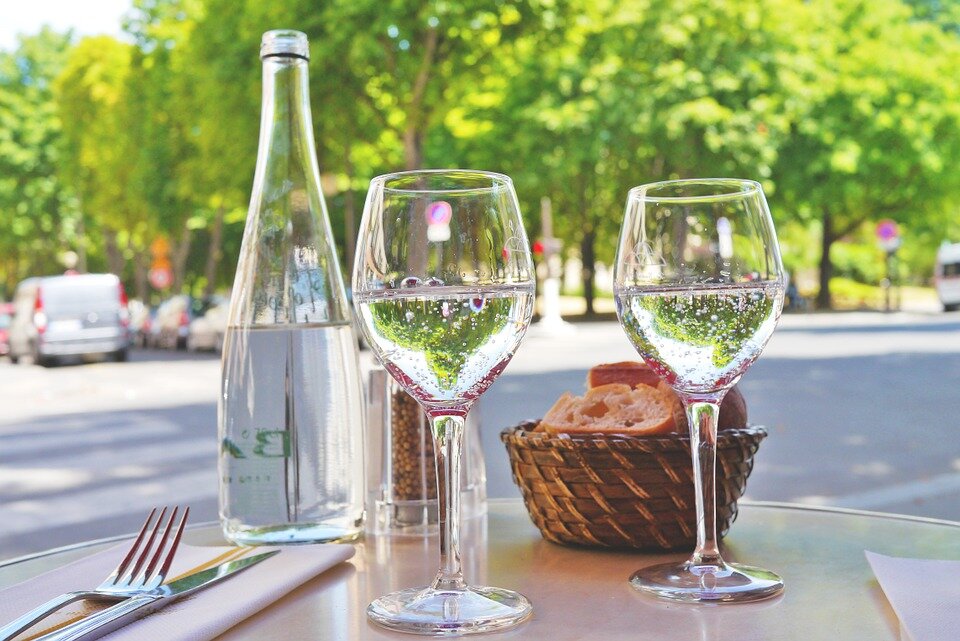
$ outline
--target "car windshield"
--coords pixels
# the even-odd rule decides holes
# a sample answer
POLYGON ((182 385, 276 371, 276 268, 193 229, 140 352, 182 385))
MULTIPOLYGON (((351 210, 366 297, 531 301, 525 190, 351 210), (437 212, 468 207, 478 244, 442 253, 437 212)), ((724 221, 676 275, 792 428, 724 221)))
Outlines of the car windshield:
POLYGON ((0 314, 0 329, 5 329, 9 327, 11 320, 11 316, 8 314, 0 314))
POLYGON ((120 304, 118 285, 116 280, 109 278, 99 278, 67 277, 54 279, 44 282, 41 289, 41 295, 44 311, 51 317, 97 311, 116 311, 120 304))

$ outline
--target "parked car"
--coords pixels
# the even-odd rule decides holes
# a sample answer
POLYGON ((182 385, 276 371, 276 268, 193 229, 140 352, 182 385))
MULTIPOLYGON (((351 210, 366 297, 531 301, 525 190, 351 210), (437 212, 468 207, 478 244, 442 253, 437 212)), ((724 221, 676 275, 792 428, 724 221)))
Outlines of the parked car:
POLYGON ((225 303, 223 298, 217 296, 201 298, 197 298, 186 295, 176 295, 161 303, 157 310, 152 329, 155 346, 167 349, 187 349, 191 323, 195 320, 203 316, 211 307, 225 303))
POLYGON ((0 356, 9 355, 9 339, 8 334, 9 326, 12 320, 13 311, 13 307, 12 303, 0 303, 0 356))
POLYGON ((189 327, 190 318, 189 314, 190 304, 190 297, 185 295, 176 295, 164 301, 159 305, 152 325, 153 339, 153 346, 165 349, 181 349, 185 348, 189 327))
POLYGON ((145 320, 141 330, 142 342, 142 346, 146 348, 159 348, 159 333, 160 327, 156 317, 160 307, 156 306, 150 308, 148 317, 145 320))
POLYGON ((147 347, 152 323, 152 311, 150 307, 143 302, 137 299, 131 299, 128 303, 128 310, 130 319, 129 328, 132 344, 138 347, 147 347))
POLYGON ((943 242, 938 250, 934 276, 935 288, 945 311, 952 311, 960 309, 960 243, 943 242))
POLYGON ((199 351, 204 350, 221 352, 227 325, 227 320, 229 301, 224 300, 211 304, 204 313, 191 321, 187 341, 187 350, 192 351, 199 351))
POLYGON ((73 274, 69 275, 31 278, 19 283, 13 299, 14 313, 9 330, 10 358, 15 363, 25 356, 31 356, 35 363, 45 366, 54 365, 65 356, 106 355, 118 361, 127 360, 130 340, 126 293, 118 277, 112 274, 73 274))

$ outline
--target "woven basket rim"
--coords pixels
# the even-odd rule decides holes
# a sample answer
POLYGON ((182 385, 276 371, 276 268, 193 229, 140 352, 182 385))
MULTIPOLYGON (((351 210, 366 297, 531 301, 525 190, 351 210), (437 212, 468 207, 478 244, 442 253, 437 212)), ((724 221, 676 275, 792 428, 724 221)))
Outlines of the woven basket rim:
MULTIPOLYGON (((555 436, 544 432, 531 431, 539 424, 539 420, 529 420, 503 429, 500 436, 503 442, 513 441, 524 445, 547 449, 556 448, 568 449, 572 448, 585 449, 612 449, 629 450, 637 447, 663 449, 669 449, 675 447, 690 447, 690 438, 688 434, 673 433, 664 435, 653 435, 637 436, 622 434, 584 434, 555 436)), ((717 447, 748 439, 761 440, 769 435, 766 427, 759 425, 749 425, 743 428, 729 428, 718 431, 717 447)))

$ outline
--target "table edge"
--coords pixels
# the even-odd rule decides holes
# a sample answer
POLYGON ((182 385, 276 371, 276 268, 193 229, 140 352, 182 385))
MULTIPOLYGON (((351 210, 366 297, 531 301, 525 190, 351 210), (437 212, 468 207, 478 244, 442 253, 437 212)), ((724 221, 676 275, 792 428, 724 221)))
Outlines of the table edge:
MULTIPOLYGON (((741 507, 766 510, 773 509, 854 516, 864 516, 889 520, 960 528, 960 522, 943 519, 829 506, 823 506, 771 501, 755 501, 742 499, 738 502, 741 507)), ((80 542, 24 555, 0 562, 0 569, 46 557, 121 541, 133 537, 136 532, 131 532, 118 535, 80 542)), ((522 505, 522 498, 489 498, 487 502, 489 507, 498 506, 510 507, 522 505)), ((196 530, 219 527, 219 523, 214 520, 188 525, 187 530, 196 530)))
POLYGON ((910 515, 888 512, 882 512, 833 506, 825 506, 772 501, 755 501, 747 499, 738 500, 738 506, 746 506, 752 508, 775 509, 783 509, 795 511, 818 512, 833 514, 856 516, 864 516, 881 519, 914 523, 947 526, 960 528, 960 521, 910 515))

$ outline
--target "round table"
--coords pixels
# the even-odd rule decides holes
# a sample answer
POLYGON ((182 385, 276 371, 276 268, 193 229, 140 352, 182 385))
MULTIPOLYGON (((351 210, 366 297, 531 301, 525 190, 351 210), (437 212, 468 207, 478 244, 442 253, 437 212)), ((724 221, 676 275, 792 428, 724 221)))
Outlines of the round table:
MULTIPOLYGON (((725 558, 772 569, 784 577, 786 588, 782 597, 754 604, 705 606, 662 603, 635 592, 626 581, 632 572, 642 566, 684 556, 566 547, 543 541, 519 500, 491 500, 487 517, 466 521, 462 553, 468 582, 516 589, 532 599, 534 618, 514 630, 497 634, 497 639, 540 639, 553 641, 591 639, 748 641, 807 640, 879 641, 899 639, 899 624, 864 556, 864 549, 892 556, 960 560, 960 523, 864 512, 762 503, 742 503, 740 515, 724 542, 725 558)), ((241 622, 219 638, 225 641, 323 641, 363 639, 410 639, 415 637, 383 630, 367 621, 363 610, 372 598, 392 590, 428 583, 437 568, 437 537, 370 536, 358 544, 355 557, 309 582, 255 616, 241 622)), ((112 540, 86 543, 10 561, 0 565, 0 589, 112 544, 112 540)), ((207 524, 189 529, 185 540, 193 544, 223 544, 217 525, 207 524)))

